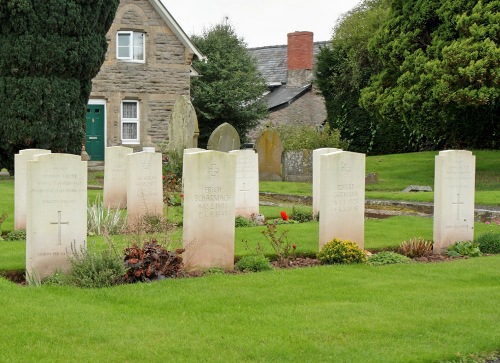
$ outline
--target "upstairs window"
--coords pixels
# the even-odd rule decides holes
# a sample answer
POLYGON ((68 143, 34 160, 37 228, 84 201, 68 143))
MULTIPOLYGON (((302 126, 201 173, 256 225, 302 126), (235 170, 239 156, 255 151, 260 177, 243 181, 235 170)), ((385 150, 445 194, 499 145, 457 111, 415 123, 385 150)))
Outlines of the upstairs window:
POLYGON ((122 101, 121 120, 121 136, 123 144, 135 144, 139 143, 139 101, 130 101, 122 101))
POLYGON ((117 42, 116 40, 117 47, 116 51, 117 59, 126 60, 134 62, 145 62, 145 33, 130 31, 118 31, 117 34, 117 42))

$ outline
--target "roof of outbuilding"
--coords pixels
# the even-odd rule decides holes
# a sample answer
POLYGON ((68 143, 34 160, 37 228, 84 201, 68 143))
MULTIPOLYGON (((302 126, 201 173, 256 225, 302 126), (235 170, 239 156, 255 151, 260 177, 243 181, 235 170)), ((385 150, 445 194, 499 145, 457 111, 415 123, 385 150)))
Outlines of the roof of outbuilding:
MULTIPOLYGON (((288 66, 287 45, 277 45, 275 46, 271 46, 252 48, 248 48, 247 50, 256 60, 258 69, 268 85, 287 84, 287 70, 288 66)), ((316 61, 316 57, 320 50, 320 48, 328 45, 330 41, 324 41, 320 42, 314 42, 313 45, 314 63, 316 61)))
POLYGON ((310 89, 311 85, 309 84, 302 87, 287 87, 283 86, 278 88, 264 96, 264 99, 267 104, 269 110, 270 110, 284 104, 289 104, 299 97, 308 90, 310 89))

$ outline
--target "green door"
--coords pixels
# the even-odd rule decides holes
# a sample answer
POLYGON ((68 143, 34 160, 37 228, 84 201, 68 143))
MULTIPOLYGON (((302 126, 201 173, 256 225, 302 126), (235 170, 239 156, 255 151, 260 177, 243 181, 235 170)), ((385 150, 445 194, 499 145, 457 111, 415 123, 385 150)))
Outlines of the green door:
POLYGON ((105 118, 104 109, 104 105, 87 105, 86 124, 86 150, 90 157, 90 161, 104 161, 104 124, 105 118))

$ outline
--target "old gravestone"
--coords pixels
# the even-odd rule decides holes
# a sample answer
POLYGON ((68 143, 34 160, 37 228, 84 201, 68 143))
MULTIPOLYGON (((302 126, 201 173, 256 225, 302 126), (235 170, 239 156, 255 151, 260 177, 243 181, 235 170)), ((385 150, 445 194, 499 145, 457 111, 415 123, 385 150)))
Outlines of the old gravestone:
POLYGON ((334 238, 354 241, 362 250, 364 247, 364 216, 365 182, 365 154, 342 151, 337 151, 320 156, 321 161, 320 190, 319 244, 320 248, 334 238))
POLYGON ((44 154, 33 157, 35 159, 27 162, 27 223, 26 246, 26 272, 35 277, 43 278, 53 273, 58 269, 65 270, 69 269, 68 255, 72 253, 72 248, 79 253, 85 246, 87 231, 87 162, 82 162, 80 155, 60 154, 44 154))
POLYGON ((255 149, 258 153, 259 167, 259 179, 262 181, 278 181, 282 180, 281 165, 281 159, 283 151, 283 148, 280 137, 277 131, 271 128, 266 128, 260 135, 255 145, 255 149))
POLYGON ((334 148, 322 148, 313 150, 313 179, 312 183, 313 203, 313 215, 316 220, 319 212, 320 196, 321 164, 320 162, 321 160, 320 156, 326 154, 331 153, 336 151, 340 151, 340 149, 334 148))
POLYGON ((237 131, 233 126, 228 123, 223 123, 216 128, 212 133, 209 138, 207 145, 207 150, 212 150, 224 152, 228 152, 232 150, 236 150, 240 149, 241 144, 239 135, 237 131))
POLYGON ((128 223, 134 224, 138 222, 145 216, 163 216, 163 193, 162 170, 162 155, 159 153, 145 151, 126 155, 128 172, 127 181, 127 215, 128 223))
POLYGON ((236 179, 235 202, 235 212, 236 216, 242 216, 249 219, 254 214, 259 214, 259 185, 258 162, 258 155, 253 149, 245 149, 241 150, 230 151, 230 154, 236 155, 236 179))
POLYGON ((14 159, 15 166, 14 181, 14 205, 15 209, 14 216, 14 226, 15 230, 26 229, 26 214, 27 192, 27 162, 33 159, 35 155, 51 153, 51 150, 39 149, 25 149, 19 151, 19 154, 15 154, 14 159))
POLYGON ((304 150, 291 150, 283 152, 282 157, 282 172, 284 181, 297 182, 312 182, 313 174, 313 150, 302 149, 304 150))
POLYGON ((195 110, 188 96, 181 96, 175 102, 168 128, 169 140, 169 149, 172 150, 181 151, 186 148, 195 148, 197 147, 199 132, 198 122, 195 110))
POLYGON ((118 208, 125 208, 127 205, 127 183, 125 182, 127 179, 127 162, 126 155, 133 153, 133 149, 128 147, 120 146, 115 146, 111 147, 107 147, 105 151, 104 183, 103 198, 105 207, 118 208))
POLYGON ((439 152, 435 159, 434 209, 434 228, 433 226, 434 253, 443 253, 448 246, 458 241, 471 241, 474 237, 474 205, 475 183, 475 157, 470 151, 460 150, 448 150, 439 152))
POLYGON ((186 175, 184 182, 183 244, 186 249, 184 256, 187 269, 205 269, 213 267, 218 267, 232 270, 234 266, 235 210, 236 160, 236 156, 232 154, 214 151, 202 151, 184 154, 183 164, 186 175))

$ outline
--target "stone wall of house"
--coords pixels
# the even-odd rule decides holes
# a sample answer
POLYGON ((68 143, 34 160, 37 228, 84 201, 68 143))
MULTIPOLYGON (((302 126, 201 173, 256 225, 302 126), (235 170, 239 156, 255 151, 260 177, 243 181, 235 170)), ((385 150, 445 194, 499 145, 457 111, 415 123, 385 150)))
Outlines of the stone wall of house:
POLYGON ((107 108, 106 118, 107 122, 106 132, 107 138, 106 146, 121 145, 120 119, 121 101, 126 100, 138 100, 140 115, 140 145, 130 145, 137 149, 167 140, 168 135, 168 122, 174 103, 180 95, 190 95, 190 66, 193 55, 167 26, 148 0, 121 0, 115 19, 107 35, 108 47, 105 61, 99 73, 93 80, 92 99, 105 99, 107 108), (146 33, 146 58, 145 63, 128 62, 116 59, 116 33, 121 30, 126 31, 140 31, 146 33))

